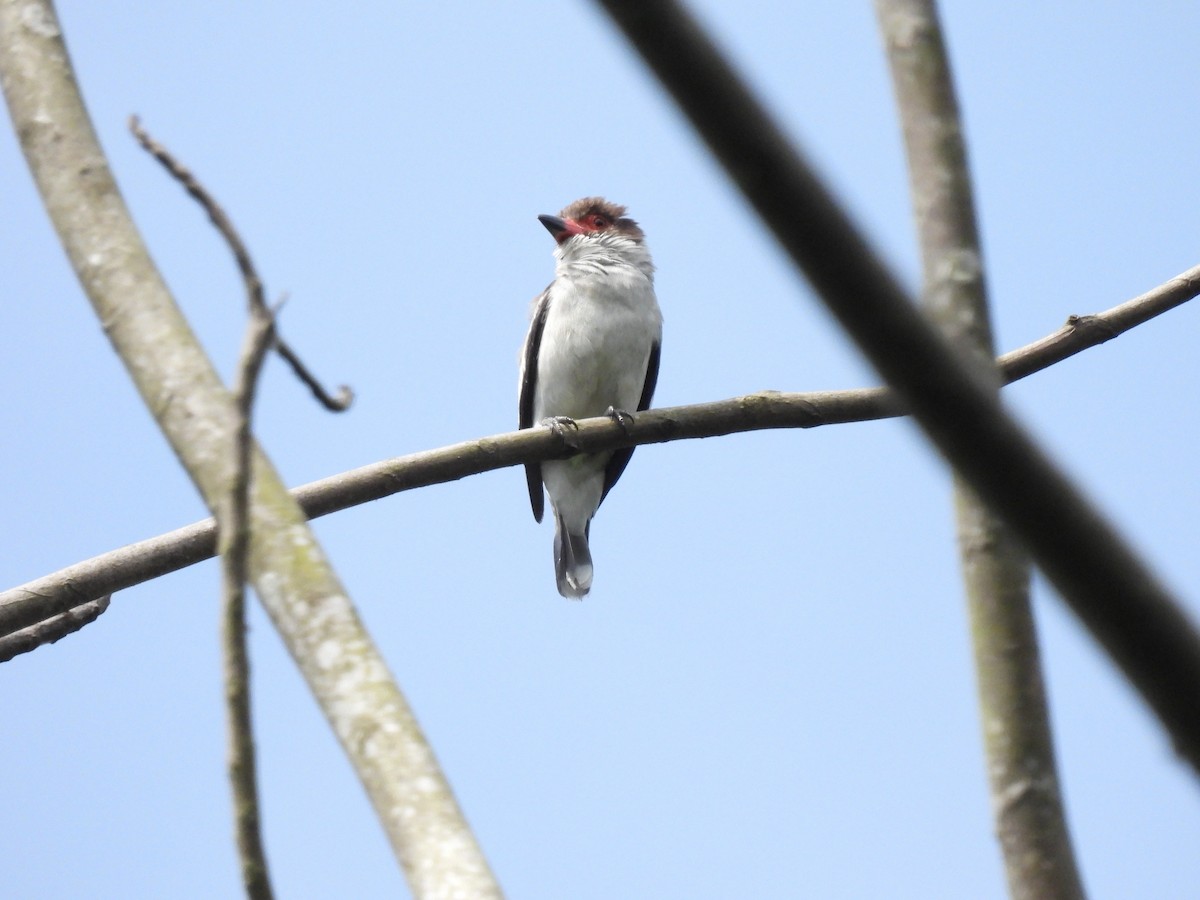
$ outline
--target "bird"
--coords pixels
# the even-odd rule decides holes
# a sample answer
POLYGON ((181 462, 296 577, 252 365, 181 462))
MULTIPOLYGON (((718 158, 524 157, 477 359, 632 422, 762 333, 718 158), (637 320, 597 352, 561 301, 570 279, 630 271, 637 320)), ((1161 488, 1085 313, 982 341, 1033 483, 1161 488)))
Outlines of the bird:
MULTIPOLYGON (((531 320, 520 358, 519 429, 548 425, 569 443, 569 431, 577 419, 608 415, 624 426, 631 418, 630 410, 643 411, 650 405, 658 378, 663 320, 654 289, 655 268, 640 225, 626 216, 626 208, 599 197, 585 197, 566 206, 558 215, 539 215, 538 219, 556 241, 554 281, 533 301, 531 320)), ((594 576, 589 541, 591 519, 630 461, 633 447, 526 464, 526 477, 533 516, 540 524, 544 513, 543 484, 555 517, 554 563, 558 591, 564 598, 581 599, 589 593, 594 576)))

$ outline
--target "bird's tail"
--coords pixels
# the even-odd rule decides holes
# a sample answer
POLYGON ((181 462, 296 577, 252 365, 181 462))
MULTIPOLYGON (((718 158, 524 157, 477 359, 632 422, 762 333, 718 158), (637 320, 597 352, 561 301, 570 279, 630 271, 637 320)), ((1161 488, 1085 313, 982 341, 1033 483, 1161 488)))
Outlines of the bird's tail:
POLYGON ((558 590, 563 597, 574 599, 581 599, 589 593, 593 575, 593 566, 588 542, 587 527, 582 534, 571 533, 556 512, 556 528, 554 549, 556 577, 558 590))

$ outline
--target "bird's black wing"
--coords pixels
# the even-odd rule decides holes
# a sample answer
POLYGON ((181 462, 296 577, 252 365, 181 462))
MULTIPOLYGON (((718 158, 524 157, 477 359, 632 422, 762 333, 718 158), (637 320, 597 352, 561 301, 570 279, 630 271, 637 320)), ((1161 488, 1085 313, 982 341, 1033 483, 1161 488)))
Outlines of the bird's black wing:
MULTIPOLYGON (((537 382, 538 356, 550 298, 550 292, 548 287, 536 302, 529 330, 525 340, 521 364, 521 377, 519 393, 519 430, 533 427, 534 404, 537 382)), ((525 467, 531 506, 535 520, 540 523, 544 513, 544 498, 540 463, 527 463, 525 467)))
MULTIPOLYGON (((638 412, 649 408, 655 389, 659 371, 661 343, 656 342, 651 346, 643 390, 638 406, 638 412)), ((616 450, 606 467, 604 485, 601 497, 601 503, 619 479, 630 461, 635 448, 629 447, 616 450)))

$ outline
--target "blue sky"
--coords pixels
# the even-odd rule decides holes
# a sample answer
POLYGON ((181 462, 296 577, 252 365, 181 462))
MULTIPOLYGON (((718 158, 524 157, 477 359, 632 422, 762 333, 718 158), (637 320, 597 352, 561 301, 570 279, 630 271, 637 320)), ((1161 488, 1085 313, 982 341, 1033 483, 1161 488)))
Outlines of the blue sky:
MULTIPOLYGON (((946 470, 909 423, 888 422, 642 447, 592 526, 596 586, 582 604, 554 592, 550 526, 533 524, 520 471, 501 471, 380 501, 319 521, 315 527, 424 727, 500 880, 512 898, 688 897, 1003 898, 1003 875, 991 829, 946 470)), ((260 438, 287 481, 298 484, 372 461, 515 428, 516 360, 530 301, 552 276, 552 242, 535 217, 596 193, 629 205, 654 251, 665 330, 658 406, 718 399, 761 389, 810 390, 869 385, 875 381, 608 22, 587 3, 375 4, 337 12, 321 3, 100 4, 63 0, 59 9, 94 122, 158 264, 222 373, 231 372, 244 323, 241 291, 232 262, 198 209, 126 135, 125 118, 134 112, 213 189, 245 236, 272 295, 290 292, 281 330, 326 381, 354 385, 359 401, 344 417, 321 412, 276 361, 267 367, 257 418, 260 438)), ((1074 2, 1015 7, 957 3, 944 10, 976 180, 998 343, 1008 350, 1053 331, 1067 316, 1106 309, 1200 262, 1194 168, 1200 146, 1194 54, 1200 7, 1175 1, 1134 7, 1074 2)), ((215 564, 209 563, 117 595, 108 614, 80 634, 1 667, 0 859, 8 898, 216 898, 238 892, 223 761, 215 564)), ((0 243, 4 464, 0 469, 0 581, 6 587, 202 517, 205 511, 107 345, 41 211, 11 134, 0 137, 0 243)), ((1006 391, 1011 406, 1199 614, 1196 309, 1187 306, 1006 391)), ((1154 721, 1042 581, 1035 594, 1070 824, 1093 897, 1200 896, 1200 791, 1154 721)), ((896 117, 870 4, 703 3, 696 7, 911 285, 918 271, 896 117)), ((395 897, 406 889, 364 795, 266 618, 256 608, 250 619, 266 843, 280 897, 395 897)))

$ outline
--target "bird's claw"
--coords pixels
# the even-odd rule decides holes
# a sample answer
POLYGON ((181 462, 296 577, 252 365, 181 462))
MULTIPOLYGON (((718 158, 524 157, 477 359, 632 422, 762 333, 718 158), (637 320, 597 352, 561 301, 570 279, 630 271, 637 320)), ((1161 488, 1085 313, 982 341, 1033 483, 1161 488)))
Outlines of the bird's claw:
POLYGON ((578 432, 578 426, 574 419, 566 416, 552 416, 542 420, 540 424, 550 428, 561 441, 568 447, 575 450, 579 450, 579 443, 573 432, 578 432))
POLYGON ((617 409, 613 406, 609 406, 605 414, 620 426, 627 435, 634 420, 633 415, 624 410, 617 409))

